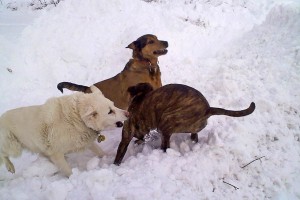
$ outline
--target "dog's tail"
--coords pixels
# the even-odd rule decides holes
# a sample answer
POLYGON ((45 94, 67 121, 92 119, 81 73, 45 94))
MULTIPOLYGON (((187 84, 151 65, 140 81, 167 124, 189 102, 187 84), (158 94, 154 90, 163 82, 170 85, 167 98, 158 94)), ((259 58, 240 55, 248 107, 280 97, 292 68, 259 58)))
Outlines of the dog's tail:
POLYGON ((63 89, 66 88, 73 91, 78 91, 86 93, 89 93, 90 91, 90 87, 81 85, 73 84, 75 83, 65 82, 60 82, 57 86, 58 90, 60 90, 63 94, 63 89))
POLYGON ((209 111, 208 109, 208 113, 211 117, 211 115, 225 115, 233 117, 241 117, 246 116, 252 113, 255 109, 255 104, 253 101, 248 108, 244 110, 237 111, 227 110, 226 109, 210 107, 209 111))

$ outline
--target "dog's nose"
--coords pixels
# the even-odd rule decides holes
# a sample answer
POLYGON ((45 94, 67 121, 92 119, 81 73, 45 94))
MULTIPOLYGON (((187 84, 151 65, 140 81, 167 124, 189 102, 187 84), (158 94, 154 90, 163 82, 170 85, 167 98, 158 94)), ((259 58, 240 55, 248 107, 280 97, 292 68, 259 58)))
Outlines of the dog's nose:
POLYGON ((163 43, 167 48, 168 46, 168 42, 167 41, 163 41, 163 43))
POLYGON ((118 127, 122 127, 123 125, 123 123, 119 121, 120 122, 116 122, 116 126, 118 127))
POLYGON ((125 111, 124 114, 127 118, 131 115, 130 114, 128 111, 125 111))

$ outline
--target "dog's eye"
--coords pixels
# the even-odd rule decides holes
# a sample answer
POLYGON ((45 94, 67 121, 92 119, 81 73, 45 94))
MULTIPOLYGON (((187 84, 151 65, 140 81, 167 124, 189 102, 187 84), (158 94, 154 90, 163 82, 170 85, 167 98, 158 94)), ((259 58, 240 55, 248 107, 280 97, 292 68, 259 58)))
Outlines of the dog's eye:
POLYGON ((92 115, 94 117, 95 117, 99 114, 97 112, 93 112, 92 115))
POLYGON ((154 42, 155 41, 151 40, 147 43, 149 44, 153 44, 154 42))
POLYGON ((114 112, 111 108, 108 114, 113 114, 114 112))

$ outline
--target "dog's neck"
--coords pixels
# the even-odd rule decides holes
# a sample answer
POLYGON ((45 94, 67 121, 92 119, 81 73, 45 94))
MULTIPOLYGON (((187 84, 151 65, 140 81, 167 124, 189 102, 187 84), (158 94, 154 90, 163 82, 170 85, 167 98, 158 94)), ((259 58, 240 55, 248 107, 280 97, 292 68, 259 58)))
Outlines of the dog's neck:
POLYGON ((144 59, 136 58, 132 58, 134 59, 130 59, 128 63, 126 64, 125 69, 128 70, 138 72, 142 72, 146 70, 152 75, 159 73, 158 59, 153 59, 151 60, 143 58, 144 59))
POLYGON ((145 58, 141 52, 139 51, 134 50, 132 55, 132 59, 143 61, 147 61, 151 63, 153 65, 157 64, 155 65, 157 65, 158 61, 158 58, 156 57, 149 58, 145 58))

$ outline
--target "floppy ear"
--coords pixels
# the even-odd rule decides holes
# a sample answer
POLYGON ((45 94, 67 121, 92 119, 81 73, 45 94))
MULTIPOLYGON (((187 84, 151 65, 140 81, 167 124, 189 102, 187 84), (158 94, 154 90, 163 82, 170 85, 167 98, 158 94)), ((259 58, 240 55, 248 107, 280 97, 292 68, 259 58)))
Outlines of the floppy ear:
POLYGON ((85 119, 95 111, 92 106, 88 104, 88 101, 87 96, 84 95, 79 98, 78 104, 78 108, 79 114, 82 119, 85 119))
POLYGON ((88 116, 92 116, 93 113, 95 113, 94 109, 90 106, 87 107, 82 110, 82 116, 87 117, 88 116))
POLYGON ((91 87, 90 85, 90 88, 93 94, 94 93, 98 93, 102 94, 102 93, 96 86, 92 85, 91 87))
POLYGON ((137 94, 136 87, 137 86, 132 86, 128 88, 128 91, 131 97, 133 97, 137 94))
POLYGON ((77 106, 79 114, 81 117, 85 117, 91 113, 92 113, 93 108, 92 107, 88 102, 89 102, 90 96, 89 94, 85 94, 83 93, 78 96, 78 100, 75 102, 77 102, 77 106))
POLYGON ((130 87, 128 88, 128 92, 129 92, 131 97, 133 97, 139 94, 143 94, 144 95, 152 91, 153 89, 153 87, 148 83, 140 83, 135 86, 130 87))

